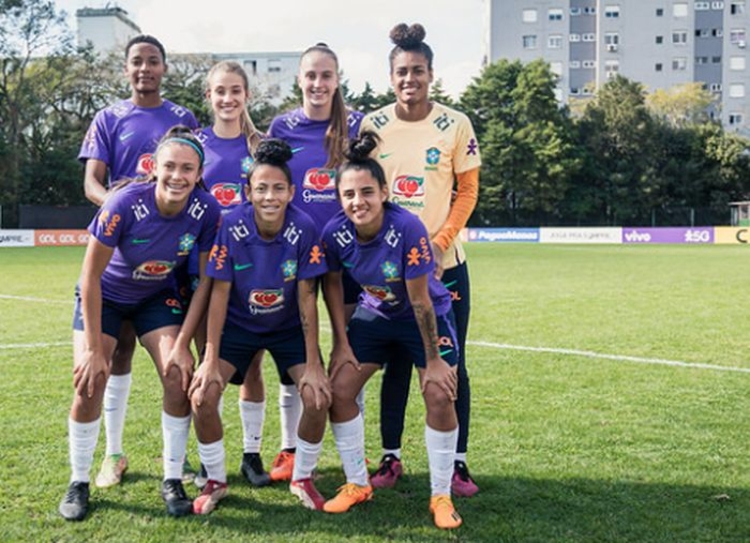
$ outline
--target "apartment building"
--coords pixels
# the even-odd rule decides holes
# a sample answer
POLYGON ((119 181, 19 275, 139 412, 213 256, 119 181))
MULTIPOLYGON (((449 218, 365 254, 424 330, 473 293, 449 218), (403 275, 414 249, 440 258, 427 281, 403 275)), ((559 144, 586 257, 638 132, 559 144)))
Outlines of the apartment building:
POLYGON ((717 97, 717 106, 710 113, 721 121, 727 129, 750 133, 750 109, 747 95, 750 91, 750 67, 747 62, 748 50, 747 33, 750 26, 750 0, 487 0, 486 59, 490 62, 505 58, 527 62, 540 58, 546 59, 559 78, 556 94, 561 103, 591 95, 608 79, 618 73, 644 84, 647 90, 664 89, 687 82, 700 82, 717 97))

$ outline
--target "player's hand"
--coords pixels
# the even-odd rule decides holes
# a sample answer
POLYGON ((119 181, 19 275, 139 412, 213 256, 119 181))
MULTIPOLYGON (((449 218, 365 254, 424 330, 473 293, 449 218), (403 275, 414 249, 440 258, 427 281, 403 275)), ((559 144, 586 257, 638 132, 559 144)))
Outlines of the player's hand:
POLYGON ((351 364, 357 371, 361 371, 361 366, 348 342, 341 342, 335 344, 331 352, 328 372, 330 381, 333 381, 336 374, 344 368, 347 364, 351 364))
POLYGON ((455 401, 457 394, 457 366, 452 367, 440 357, 435 359, 427 361, 421 384, 421 391, 424 393, 428 384, 432 383, 440 387, 448 396, 451 401, 455 401))
POLYGON ((196 405, 201 406, 206 393, 212 384, 216 384, 223 391, 224 383, 219 368, 219 364, 217 359, 212 360, 204 360, 195 372, 192 379, 188 392, 188 397, 195 400, 196 405))
POLYGON ((89 398, 93 397, 96 382, 101 374, 104 378, 104 384, 107 380, 109 375, 109 364, 102 353, 98 351, 86 350, 83 354, 81 362, 74 367, 73 384, 76 391, 79 395, 85 395, 89 398))
POLYGON ((315 405, 316 409, 328 409, 332 402, 332 394, 329 380, 326 375, 322 364, 318 359, 318 363, 307 363, 303 374, 298 384, 298 388, 301 395, 305 387, 310 387, 314 395, 315 405))
POLYGON ((444 252, 436 243, 432 242, 431 245, 432 250, 435 264, 435 268, 434 273, 436 279, 441 280, 444 271, 443 264, 444 252))
POLYGON ((187 392, 193 373, 195 364, 195 360, 193 355, 189 348, 181 348, 175 347, 170 354, 164 367, 163 374, 165 379, 173 367, 177 367, 181 375, 182 391, 187 392))

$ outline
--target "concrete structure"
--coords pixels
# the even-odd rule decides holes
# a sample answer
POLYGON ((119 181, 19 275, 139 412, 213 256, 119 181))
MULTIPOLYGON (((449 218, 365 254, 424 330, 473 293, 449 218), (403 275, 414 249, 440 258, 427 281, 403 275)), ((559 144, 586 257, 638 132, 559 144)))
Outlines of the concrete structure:
POLYGON ((750 26, 750 0, 487 0, 486 59, 491 63, 501 58, 516 59, 526 62, 539 58, 546 59, 560 79, 556 95, 561 102, 590 95, 609 78, 618 73, 644 84, 648 90, 661 89, 688 82, 700 82, 716 96, 718 107, 710 113, 717 116, 726 128, 746 132, 750 129, 750 105, 747 98, 750 88, 747 33, 750 26))
POLYGON ((302 52, 265 52, 261 53, 215 53, 211 55, 214 62, 222 60, 231 60, 240 63, 247 73, 252 85, 260 92, 274 105, 279 105, 287 96, 291 95, 293 87, 298 71, 299 63, 302 52))
POLYGON ((85 7, 76 11, 77 27, 77 43, 80 48, 91 44, 95 52, 105 54, 123 48, 132 37, 141 33, 140 28, 131 20, 127 17, 127 13, 124 9, 117 7, 91 8, 85 7))

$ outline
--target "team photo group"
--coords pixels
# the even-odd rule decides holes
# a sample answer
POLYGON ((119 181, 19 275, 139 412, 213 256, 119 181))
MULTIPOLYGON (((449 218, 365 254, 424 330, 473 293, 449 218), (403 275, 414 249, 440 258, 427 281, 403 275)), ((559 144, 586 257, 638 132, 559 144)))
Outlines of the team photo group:
POLYGON ((439 529, 455 529, 463 523, 453 498, 471 498, 480 490, 467 465, 471 397, 465 352, 471 297, 466 256, 458 238, 476 205, 481 161, 475 133, 466 115, 429 99, 434 57, 421 24, 397 24, 391 31, 390 76, 395 102, 367 115, 348 108, 342 95, 337 54, 323 42, 302 52, 297 78, 303 103, 275 118, 266 133, 257 130, 247 110, 251 98, 248 76, 240 64, 226 60, 213 65, 205 77, 205 97, 212 113, 212 124, 201 128, 190 110, 161 96, 161 82, 168 65, 164 47, 154 36, 137 35, 125 46, 125 69, 132 95, 98 112, 83 139, 80 152, 86 197, 99 208, 88 229, 90 234, 75 292, 73 398, 68 421, 70 482, 58 509, 66 520, 83 520, 89 512, 91 483, 101 489, 119 484, 128 467, 123 435, 132 380, 132 361, 139 342, 153 361, 162 385, 163 478, 160 492, 169 516, 208 515, 228 493, 221 396, 229 383, 239 387, 239 415, 243 439, 240 473, 251 486, 286 485, 305 507, 336 515, 370 499, 379 489, 397 486, 406 462, 401 451, 412 371, 415 366, 425 407, 424 438, 429 469, 430 497, 424 506, 439 529), (266 352, 278 370, 281 447, 266 471, 260 449, 266 407, 262 363, 266 352), (383 369, 378 412, 383 457, 369 472, 365 454, 364 392, 367 380, 383 369), (346 478, 335 497, 324 497, 315 487, 315 474, 328 425, 346 478), (191 484, 199 488, 191 499, 184 476, 191 422, 201 463, 191 484), (104 461, 90 481, 101 424, 107 442, 104 461), (324 356, 319 343, 321 321, 330 322, 332 351, 324 356), (318 298, 322 297, 327 315, 319 314, 318 298))

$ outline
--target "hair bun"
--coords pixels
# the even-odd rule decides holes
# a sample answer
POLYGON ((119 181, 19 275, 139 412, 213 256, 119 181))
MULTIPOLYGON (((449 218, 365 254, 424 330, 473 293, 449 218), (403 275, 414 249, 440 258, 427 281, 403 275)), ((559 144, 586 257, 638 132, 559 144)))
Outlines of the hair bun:
POLYGON ((348 147, 345 153, 345 157, 349 162, 358 163, 369 159, 372 152, 377 146, 380 140, 379 136, 373 131, 369 130, 365 130, 360 133, 359 137, 353 139, 348 142, 348 147))
POLYGON ((400 23, 394 27, 390 32, 390 40, 397 46, 407 50, 417 47, 423 42, 426 36, 426 30, 421 24, 417 23, 408 26, 404 23, 400 23))
POLYGON ((292 150, 286 142, 279 139, 272 138, 262 140, 258 145, 255 154, 255 162, 277 166, 284 166, 293 156, 292 150))

